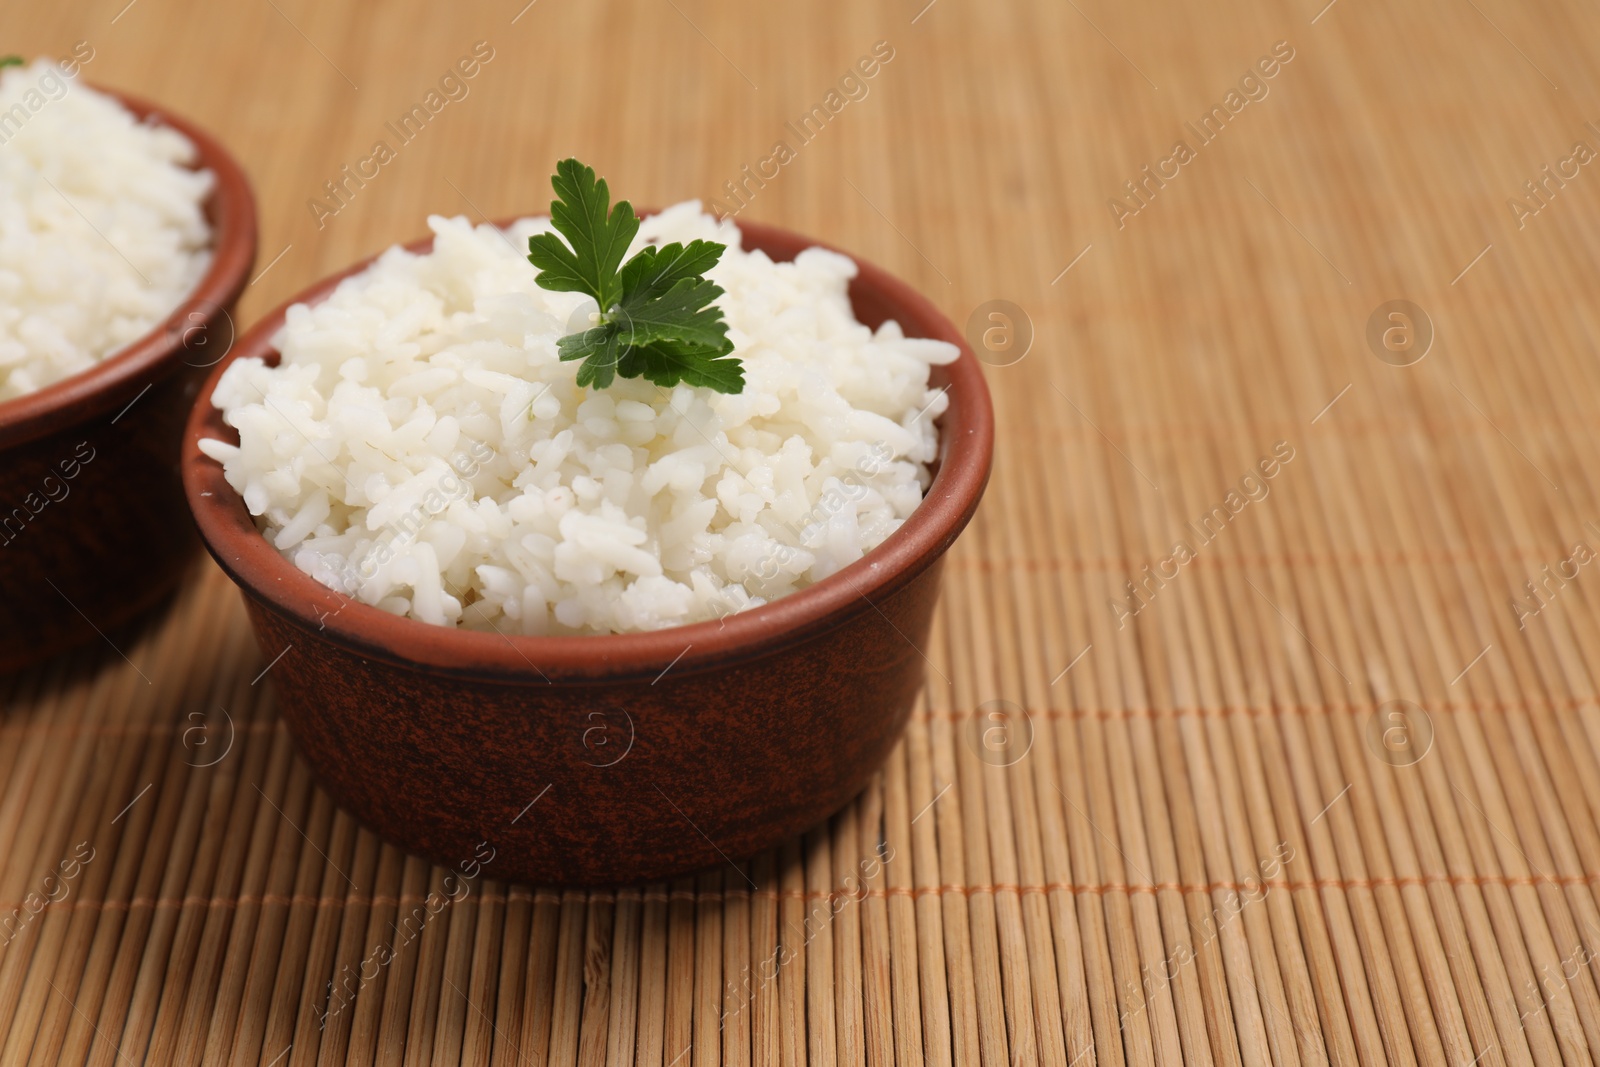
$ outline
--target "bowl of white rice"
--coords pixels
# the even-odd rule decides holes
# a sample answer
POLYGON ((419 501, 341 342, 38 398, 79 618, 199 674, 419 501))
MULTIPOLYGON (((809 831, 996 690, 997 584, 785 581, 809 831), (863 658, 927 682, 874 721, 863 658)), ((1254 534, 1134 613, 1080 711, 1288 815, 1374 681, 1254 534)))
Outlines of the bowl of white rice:
POLYGON ((385 252, 311 288, 255 326, 214 372, 191 416, 183 460, 187 493, 203 540, 243 595, 291 733, 326 789, 380 835, 436 862, 455 863, 489 841, 499 876, 546 883, 597 884, 663 877, 746 857, 829 816, 859 791, 896 742, 921 685, 942 557, 974 513, 990 472, 993 415, 979 365, 954 326, 925 298, 883 270, 781 229, 714 219, 690 202, 644 218, 635 244, 716 240, 728 249, 710 272, 746 382, 739 394, 620 378, 605 389, 580 388, 555 343, 595 310, 585 296, 539 289, 524 250, 546 218, 474 226, 465 219, 430 218, 433 237, 385 252))
POLYGON ((240 167, 209 134, 162 108, 76 82, 76 67, 42 61, 0 70, 0 588, 0 670, 12 669, 113 630, 152 605, 175 583, 197 546, 184 506, 178 463, 183 424, 201 380, 232 341, 231 308, 247 279, 255 252, 255 214, 251 191, 240 167))

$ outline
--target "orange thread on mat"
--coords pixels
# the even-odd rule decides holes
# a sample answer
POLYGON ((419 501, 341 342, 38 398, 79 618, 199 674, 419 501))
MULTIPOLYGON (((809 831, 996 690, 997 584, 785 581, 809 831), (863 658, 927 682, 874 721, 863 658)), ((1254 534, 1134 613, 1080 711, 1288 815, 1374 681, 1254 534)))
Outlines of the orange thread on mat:
MULTIPOLYGON (((1281 879, 1252 883, 1221 881, 1206 884, 1050 883, 873 887, 869 889, 781 890, 774 888, 694 891, 622 890, 568 891, 574 904, 609 903, 623 899, 662 903, 673 901, 708 903, 756 897, 832 903, 839 901, 952 895, 1041 894, 1060 892, 1082 895, 1179 893, 1185 895, 1210 894, 1222 891, 1255 893, 1269 888, 1296 891, 1314 889, 1360 890, 1424 887, 1429 885, 1527 887, 1549 884, 1564 887, 1600 885, 1600 874, 1549 876, 1523 875, 1427 875, 1313 879, 1290 881, 1281 879)), ((48 904, 34 915, 47 911, 160 909, 181 907, 230 908, 262 905, 328 908, 419 905, 425 903, 428 895, 400 894, 334 896, 247 894, 236 897, 135 897, 128 900, 97 901, 78 898, 48 904)), ((510 893, 472 892, 454 903, 502 903, 513 899, 551 904, 564 903, 561 895, 551 891, 514 888, 510 893)), ((25 908, 20 902, 0 902, 0 918, 25 908)))
MULTIPOLYGON (((1108 709, 1082 708, 1048 708, 1020 709, 1031 719, 1050 721, 1067 719, 1109 721, 1143 719, 1155 721, 1188 717, 1223 717, 1239 715, 1254 717, 1303 716, 1314 714, 1359 714, 1371 712, 1378 706, 1377 702, 1359 701, 1338 706, 1293 704, 1259 707, 1228 705, 1213 708, 1187 707, 1168 709, 1136 708, 1108 709)), ((1500 701, 1460 701, 1425 703, 1428 711, 1459 713, 1471 712, 1500 713, 1540 709, 1559 710, 1574 710, 1587 706, 1600 706, 1600 696, 1578 696, 1561 698, 1530 698, 1500 701)), ((922 723, 937 722, 964 723, 974 719, 975 711, 947 710, 920 710, 909 715, 909 721, 922 723)))
MULTIPOLYGON (((1508 559, 1546 563, 1547 551, 1510 545, 1502 549, 1455 549, 1432 552, 1381 551, 1363 552, 1201 553, 1184 566, 1221 570, 1236 567, 1262 568, 1277 565, 1293 567, 1340 566, 1430 565, 1472 562, 1499 562, 1508 559)), ((1042 573, 1071 571, 1075 573, 1104 572, 1125 573, 1132 577, 1150 560, 1118 557, 1050 558, 1002 556, 982 558, 951 558, 946 567, 986 574, 1011 571, 1042 573)))
MULTIPOLYGON (((1138 422, 1102 422, 1092 430, 1064 423, 1024 420, 1008 422, 1006 429, 1024 441, 1040 437, 1081 438, 1098 443, 1101 434, 1111 434, 1119 439, 1173 441, 1193 439, 1214 440, 1243 426, 1254 431, 1268 433, 1300 430, 1303 425, 1285 420, 1262 419, 1246 416, 1237 423, 1198 423, 1178 421, 1138 422)), ((1377 417, 1351 418, 1341 423, 1330 423, 1328 432, 1345 439, 1360 437, 1407 438, 1423 433, 1434 439, 1452 432, 1464 436, 1488 436, 1494 429, 1482 421, 1463 418, 1419 416, 1408 420, 1377 417)), ((1553 410, 1540 413, 1540 417, 1558 425, 1588 426, 1588 416, 1579 412, 1553 410)))

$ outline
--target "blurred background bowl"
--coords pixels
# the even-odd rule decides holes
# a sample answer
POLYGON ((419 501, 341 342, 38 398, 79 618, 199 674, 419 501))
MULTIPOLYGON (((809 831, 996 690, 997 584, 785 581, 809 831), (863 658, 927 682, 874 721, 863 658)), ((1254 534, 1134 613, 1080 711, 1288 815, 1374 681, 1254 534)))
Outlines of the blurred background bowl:
MULTIPOLYGON (((482 841, 493 847, 495 876, 546 884, 597 884, 663 877, 747 856, 814 825, 848 802, 889 754, 922 685, 926 644, 945 552, 975 512, 990 472, 994 419, 980 366, 958 331, 933 304, 900 280, 861 260, 850 292, 857 316, 871 327, 895 318, 909 336, 943 339, 963 349, 958 362, 933 369, 933 386, 949 388, 935 476, 923 502, 896 532, 865 558, 794 594, 720 620, 645 633, 544 638, 470 632, 397 617, 334 593, 294 567, 264 539, 218 463, 198 451, 201 438, 238 439, 208 400, 225 365, 238 357, 278 358, 271 344, 288 304, 256 325, 212 375, 194 409, 184 446, 184 482, 203 540, 240 589, 289 728, 324 787, 369 827, 412 852, 450 866, 473 860, 482 841)), ((741 223, 745 244, 781 261, 819 243, 772 227, 741 223)), ((289 301, 316 303, 369 259, 289 301)))
POLYGON ((195 290, 156 329, 88 370, 24 396, 0 402, 0 616, 0 672, 16 669, 109 631, 149 608, 175 585, 197 544, 184 507, 179 458, 184 422, 207 368, 219 363, 234 341, 232 309, 254 265, 257 214, 249 184, 237 162, 207 133, 163 108, 102 88, 143 120, 170 126, 185 135, 197 148, 196 168, 211 170, 217 181, 204 209, 214 234, 213 262, 195 290))

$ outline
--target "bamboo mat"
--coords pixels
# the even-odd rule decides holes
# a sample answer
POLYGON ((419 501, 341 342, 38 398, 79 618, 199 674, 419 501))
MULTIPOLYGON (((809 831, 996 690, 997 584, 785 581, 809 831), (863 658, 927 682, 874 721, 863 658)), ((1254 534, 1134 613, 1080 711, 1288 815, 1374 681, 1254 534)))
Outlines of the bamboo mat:
POLYGON ((576 153, 639 204, 718 195, 786 138, 794 152, 741 213, 814 234, 899 271, 986 341, 1001 436, 987 502, 950 559, 922 705, 882 775, 830 823, 732 870, 598 893, 472 881, 464 898, 438 907, 445 874, 376 841, 318 791, 285 732, 234 591, 207 561, 152 621, 0 685, 0 1028, 4 1063, 850 1065, 1588 1064, 1600 1046, 1600 634, 1593 549, 1600 548, 1599 178, 1585 156, 1600 148, 1600 17, 1582 2, 1299 0, 811 3, 684 0, 333 3, 5 2, 3 51, 60 55, 89 40, 88 79, 165 102, 222 134, 257 182, 263 248, 241 326, 324 273, 423 229, 427 212, 495 216, 542 207, 553 160, 576 153), (467 88, 332 214, 307 206, 480 40, 494 50, 467 88), (893 54, 808 144, 791 130, 881 40, 893 54), (985 303, 1011 302, 1010 337, 985 303))

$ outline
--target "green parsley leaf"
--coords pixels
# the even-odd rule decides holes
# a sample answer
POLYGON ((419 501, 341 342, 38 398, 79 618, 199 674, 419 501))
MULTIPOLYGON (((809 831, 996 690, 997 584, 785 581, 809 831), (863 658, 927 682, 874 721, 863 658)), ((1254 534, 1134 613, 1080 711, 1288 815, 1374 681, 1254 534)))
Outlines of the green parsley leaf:
POLYGON ((663 291, 679 280, 699 276, 718 262, 726 246, 703 240, 694 240, 687 246, 676 243, 660 247, 646 246, 623 267, 621 278, 623 289, 630 290, 663 291))
POLYGON ((593 169, 569 158, 560 162, 551 182, 559 198, 550 205, 553 227, 570 243, 570 248, 553 233, 540 234, 530 239, 530 261, 541 270, 539 285, 549 290, 583 292, 594 298, 603 310, 613 305, 622 293, 617 269, 640 225, 628 201, 620 201, 613 209, 609 205, 609 190, 604 180, 597 180, 593 169))
POLYGON ((659 341, 680 341, 697 347, 718 348, 726 341, 727 325, 717 308, 707 306, 724 291, 704 278, 681 279, 665 292, 653 294, 640 290, 625 294, 615 313, 623 342, 632 347, 659 341))
POLYGON ((561 361, 582 360, 576 383, 583 387, 606 388, 616 377, 643 378, 667 388, 682 383, 728 393, 743 391, 743 363, 731 355, 733 348, 721 310, 712 302, 725 291, 703 276, 726 251, 723 244, 701 240, 646 247, 622 265, 622 259, 640 224, 627 200, 611 207, 608 186, 591 168, 571 158, 560 162, 551 182, 558 198, 551 206, 552 232, 530 238, 528 259, 540 270, 536 283, 551 291, 582 292, 595 299, 600 311, 596 325, 558 340, 561 361))
POLYGON ((644 377, 661 386, 672 387, 681 382, 726 393, 742 392, 744 384, 742 365, 738 359, 717 349, 667 341, 627 349, 618 365, 618 372, 625 377, 644 377))
POLYGON ((618 338, 618 331, 610 323, 562 337, 557 343, 560 361, 583 360, 575 380, 580 387, 604 388, 612 384, 620 357, 618 338))
POLYGON ((0 58, 0 69, 11 66, 24 66, 26 62, 22 56, 16 55, 7 55, 0 58))

